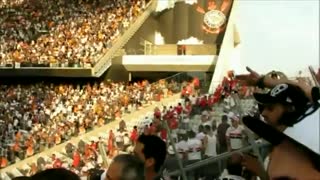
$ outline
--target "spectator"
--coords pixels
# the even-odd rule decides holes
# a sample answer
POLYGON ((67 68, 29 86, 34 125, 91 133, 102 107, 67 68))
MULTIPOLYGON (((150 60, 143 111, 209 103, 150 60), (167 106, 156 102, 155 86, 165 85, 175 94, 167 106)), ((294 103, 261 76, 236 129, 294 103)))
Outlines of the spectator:
POLYGON ((91 67, 96 64, 100 57, 109 50, 114 42, 129 25, 132 22, 142 13, 145 8, 146 0, 131 1, 127 0, 121 1, 113 1, 103 2, 99 0, 94 3, 87 1, 70 1, 60 0, 59 2, 34 0, 35 1, 24 1, 22 4, 8 3, 0 10, 0 16, 3 17, 0 27, 0 64, 3 66, 11 66, 15 63, 21 63, 21 66, 27 67, 31 66, 42 67, 54 66, 63 67, 67 66, 74 67, 91 67))
POLYGON ((205 157, 210 158, 208 157, 213 157, 217 156, 216 146, 217 144, 217 140, 216 136, 212 130, 211 126, 207 125, 204 128, 205 135, 204 139, 204 143, 203 143, 205 154, 204 152, 205 157))
POLYGON ((273 88, 277 85, 282 84, 289 84, 297 86, 303 91, 305 95, 309 100, 310 102, 317 103, 317 102, 320 98, 319 92, 320 92, 319 88, 315 87, 312 87, 306 84, 292 81, 287 79, 272 79, 271 77, 265 76, 261 76, 256 72, 250 68, 248 66, 247 68, 247 72, 248 70, 249 74, 242 75, 238 75, 236 78, 240 81, 241 84, 245 84, 251 86, 257 86, 261 88, 273 88))
POLYGON ((137 141, 138 137, 138 131, 137 126, 134 126, 130 136, 130 140, 131 140, 133 144, 137 141))
MULTIPOLYGON (((282 132, 286 130, 287 128, 292 126, 301 120, 306 116, 305 112, 307 111, 307 105, 309 101, 303 92, 299 87, 293 85, 287 84, 279 84, 271 90, 266 94, 253 94, 259 103, 261 115, 263 116, 265 121, 273 127, 282 132)), ((247 168, 253 171, 261 177, 265 176, 264 174, 263 168, 259 166, 253 167, 253 164, 246 163, 247 168)), ((255 161, 248 157, 247 158, 249 163, 255 161)))
POLYGON ((176 148, 179 153, 179 157, 182 159, 187 160, 187 153, 189 150, 187 142, 188 138, 186 134, 182 134, 179 136, 179 140, 178 143, 174 144, 176 145, 176 148))
MULTIPOLYGON (((196 138, 196 136, 195 132, 191 131, 189 131, 188 134, 188 139, 187 143, 188 147, 188 151, 187 158, 188 158, 187 165, 192 164, 201 160, 202 158, 201 152, 203 148, 202 143, 199 139, 196 138)), ((197 170, 192 171, 194 172, 189 172, 188 178, 198 180, 196 179, 200 178, 200 171, 199 169, 197 170)))
POLYGON ((62 168, 57 168, 59 169, 50 169, 43 171, 40 172, 30 177, 32 178, 29 179, 34 180, 54 180, 61 179, 76 180, 80 180, 80 179, 77 175, 72 172, 62 168))
MULTIPOLYGON (((216 157, 217 155, 217 140, 216 135, 212 130, 211 126, 207 125, 204 127, 205 137, 203 143, 204 154, 205 158, 209 158, 216 157)), ((206 180, 211 180, 216 178, 219 177, 220 172, 219 171, 219 167, 217 162, 213 163, 211 163, 207 165, 208 166, 204 168, 204 175, 206 180)))
MULTIPOLYGON (((260 100, 260 110, 266 122, 274 128, 281 132, 285 131, 289 126, 292 126, 300 121, 308 115, 315 111, 315 108, 317 108, 317 102, 319 98, 319 91, 316 87, 312 88, 305 84, 301 83, 297 83, 284 79, 274 79, 260 75, 249 68, 246 69, 250 72, 250 75, 242 76, 238 77, 239 79, 244 80, 245 83, 251 85, 259 85, 262 89, 264 86, 274 88, 266 94, 257 94, 255 95, 259 103, 260 100), (315 107, 310 111, 309 102, 315 103, 315 107), (271 101, 267 100, 266 98, 270 98, 271 101), (281 84, 283 83, 289 83, 287 84, 281 84), (309 111, 308 113, 305 112, 309 111)), ((256 160, 249 157, 245 157, 245 165, 248 169, 252 171, 262 178, 266 179, 266 173, 256 160)), ((280 159, 280 154, 284 152, 283 147, 289 147, 288 143, 284 142, 285 146, 276 147, 278 153, 276 153, 280 159)), ((306 156, 301 153, 300 154, 294 151, 290 152, 298 157, 306 156)), ((291 171, 298 171, 293 170, 295 166, 291 166, 291 171)), ((267 174, 273 174, 274 169, 267 174)), ((289 163, 288 161, 281 165, 283 165, 286 163, 291 164, 293 161, 289 163)), ((280 163, 278 162, 277 166, 281 167, 280 163)), ((294 174, 287 171, 286 174, 294 174)), ((271 165, 271 160, 275 158, 271 158, 269 165, 271 165)), ((269 155, 274 156, 273 152, 269 155)), ((283 158, 287 157, 282 154, 283 158)), ((261 126, 261 130, 265 127, 261 126)), ((282 177, 288 177, 287 175, 282 177)), ((276 151, 274 149, 272 152, 276 151)))
MULTIPOLYGON (((105 175, 105 179, 103 180, 141 180, 145 178, 144 167, 144 165, 142 161, 136 157, 135 157, 131 155, 122 154, 115 157, 109 167, 108 170, 105 175)), ((105 174, 101 175, 104 176, 104 175, 105 174)))
POLYGON ((198 130, 198 134, 197 132, 196 138, 200 140, 202 142, 205 137, 204 128, 204 126, 203 125, 199 125, 198 130))
POLYGON ((167 148, 165 143, 160 137, 152 135, 140 135, 136 144, 134 150, 135 155, 144 162, 146 171, 145 178, 147 180, 162 179, 160 175, 159 176, 159 172, 164 162, 165 161, 167 148))
MULTIPOLYGON (((138 109, 141 104, 137 104, 138 101, 144 101, 148 98, 149 102, 156 100, 147 96, 157 93, 161 89, 159 84, 155 83, 146 86, 142 86, 138 83, 129 84, 119 83, 115 83, 110 81, 105 83, 96 83, 92 85, 74 86, 74 84, 57 84, 41 83, 17 85, 0 85, 0 158, 2 167, 12 164, 17 158, 21 160, 52 147, 63 142, 67 141, 73 136, 83 134, 112 120, 121 118, 122 115, 126 114, 125 107, 131 107, 131 111, 138 109), (136 97, 136 92, 144 92, 143 96, 136 97), (123 100, 125 95, 131 100, 126 103, 123 100)), ((110 143, 110 157, 113 153, 113 143, 110 143)), ((80 153, 85 150, 84 146, 79 146, 80 153)), ((68 148, 67 154, 72 155, 73 151, 68 148)), ((123 135, 126 133, 120 132, 115 135, 123 135)), ((113 142, 116 138, 112 138, 109 142, 113 142)), ((94 143, 91 148, 96 149, 94 143)), ((117 144, 121 146, 121 142, 117 144)))
POLYGON ((273 127, 272 126, 252 117, 245 117, 243 121, 245 125, 257 134, 268 141, 273 144, 273 149, 270 155, 271 156, 269 164, 267 173, 265 174, 255 160, 247 156, 244 159, 243 165, 251 170, 255 169, 254 173, 257 173, 258 176, 263 179, 320 179, 320 155, 311 150, 306 146, 302 145, 301 142, 298 142, 273 127))
POLYGON ((240 120, 236 115, 231 115, 230 117, 232 125, 227 129, 226 134, 227 143, 228 147, 228 151, 232 151, 240 149, 243 147, 244 147, 243 141, 244 139, 244 128, 239 124, 240 120))
POLYGON ((222 122, 219 125, 217 129, 217 133, 219 146, 218 145, 219 149, 218 147, 219 151, 219 154, 223 153, 227 151, 227 146, 228 148, 227 144, 226 133, 228 129, 231 126, 228 123, 228 119, 227 115, 223 115, 221 119, 222 122))

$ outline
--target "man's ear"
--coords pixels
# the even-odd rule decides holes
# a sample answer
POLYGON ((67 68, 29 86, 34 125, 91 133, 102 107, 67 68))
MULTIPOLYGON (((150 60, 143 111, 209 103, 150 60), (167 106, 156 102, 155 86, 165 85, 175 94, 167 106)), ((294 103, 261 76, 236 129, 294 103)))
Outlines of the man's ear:
POLYGON ((155 165, 155 161, 154 158, 148 158, 147 160, 146 158, 145 164, 146 168, 149 168, 155 165))

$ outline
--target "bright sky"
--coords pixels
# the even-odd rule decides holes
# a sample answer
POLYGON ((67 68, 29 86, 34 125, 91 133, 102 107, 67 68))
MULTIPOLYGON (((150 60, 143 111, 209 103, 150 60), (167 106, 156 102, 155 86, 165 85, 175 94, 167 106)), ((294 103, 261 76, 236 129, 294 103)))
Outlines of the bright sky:
POLYGON ((279 70, 284 72, 289 76, 296 75, 299 70, 306 70, 308 65, 319 65, 319 0, 239 0, 237 26, 240 32, 240 36, 242 45, 241 54, 241 61, 243 72, 245 66, 248 65, 260 72, 265 73, 272 70, 279 70))

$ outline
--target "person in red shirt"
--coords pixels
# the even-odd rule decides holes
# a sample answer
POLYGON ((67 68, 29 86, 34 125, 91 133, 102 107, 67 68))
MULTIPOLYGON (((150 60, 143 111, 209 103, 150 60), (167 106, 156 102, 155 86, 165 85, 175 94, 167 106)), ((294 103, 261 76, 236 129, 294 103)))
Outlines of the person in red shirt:
POLYGON ((188 98, 190 94, 191 96, 193 93, 193 88, 191 84, 189 83, 186 88, 186 94, 188 98))
POLYGON ((109 157, 113 157, 115 152, 115 148, 114 143, 115 136, 112 130, 109 131, 108 144, 108 153, 109 157))
POLYGON ((210 95, 208 98, 208 106, 211 107, 214 105, 215 101, 215 99, 213 95, 210 95))
POLYGON ((168 122, 169 126, 170 129, 173 130, 178 128, 178 120, 176 116, 172 116, 174 117, 170 118, 168 122))
POLYGON ((132 133, 131 131, 130 140, 131 140, 134 145, 138 137, 138 133, 137 126, 134 126, 133 129, 132 133))
POLYGON ((158 119, 162 118, 161 117, 161 111, 157 106, 154 111, 154 117, 158 119))
POLYGON ((187 90, 185 86, 184 86, 181 91, 181 98, 185 98, 187 95, 187 90))
POLYGON ((78 168, 80 164, 80 161, 81 157, 79 151, 76 149, 73 154, 73 161, 72 165, 73 167, 78 168))
POLYGON ((175 110, 179 116, 182 112, 183 110, 182 104, 180 103, 177 104, 179 105, 175 107, 175 110))
POLYGON ((185 105, 184 113, 187 115, 190 115, 192 111, 192 106, 190 101, 187 101, 185 105))
POLYGON ((163 141, 167 141, 167 130, 164 128, 162 128, 160 132, 160 136, 163 141))
POLYGON ((200 100, 199 105, 201 109, 201 111, 206 110, 208 106, 208 101, 207 96, 203 96, 200 100))
POLYGON ((92 140, 90 145, 90 149, 91 148, 95 150, 97 150, 97 143, 93 140, 92 140))
POLYGON ((192 80, 194 88, 196 92, 197 94, 200 88, 200 81, 198 77, 194 77, 193 82, 192 80))
POLYGON ((219 85, 216 90, 214 94, 214 102, 217 103, 221 100, 223 89, 221 85, 219 85))

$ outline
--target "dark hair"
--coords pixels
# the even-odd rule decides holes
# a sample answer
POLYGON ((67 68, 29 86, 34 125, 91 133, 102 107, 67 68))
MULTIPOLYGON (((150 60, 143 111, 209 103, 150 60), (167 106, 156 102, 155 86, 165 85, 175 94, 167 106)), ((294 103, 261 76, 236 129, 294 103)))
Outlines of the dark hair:
POLYGON ((143 135, 143 134, 139 136, 138 141, 144 145, 142 152, 144 155, 146 159, 151 158, 153 158, 155 162, 154 168, 156 172, 158 172, 163 164, 165 160, 167 152, 166 144, 160 137, 153 135, 143 135))
POLYGON ((228 120, 228 116, 227 115, 223 115, 221 119, 223 122, 227 121, 228 120))
POLYGON ((212 129, 210 125, 205 125, 204 129, 206 130, 204 131, 211 131, 212 129))
POLYGON ((30 177, 24 176, 19 176, 21 177, 16 177, 11 180, 30 180, 30 177))
POLYGON ((31 176, 30 180, 64 180, 62 179, 71 180, 80 180, 80 177, 71 171, 67 170, 63 168, 56 168, 52 169, 48 169, 35 174, 36 175, 31 176))
POLYGON ((87 177, 87 180, 100 180, 101 178, 101 176, 104 172, 105 171, 98 168, 94 168, 92 169, 91 169, 87 172, 89 173, 87 177))
POLYGON ((187 135, 188 133, 188 138, 195 138, 196 137, 196 133, 193 131, 192 130, 188 131, 187 135))
POLYGON ((122 165, 121 178, 119 179, 124 180, 132 180, 145 179, 144 174, 144 163, 138 158, 132 155, 126 154, 123 154, 116 156, 113 161, 117 163, 123 164, 122 165))

